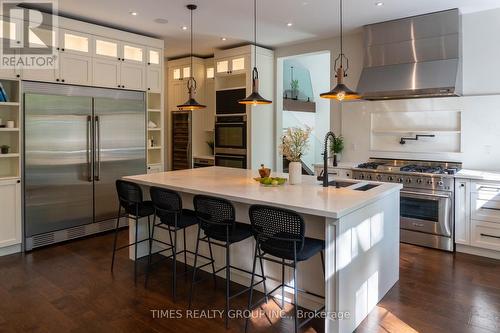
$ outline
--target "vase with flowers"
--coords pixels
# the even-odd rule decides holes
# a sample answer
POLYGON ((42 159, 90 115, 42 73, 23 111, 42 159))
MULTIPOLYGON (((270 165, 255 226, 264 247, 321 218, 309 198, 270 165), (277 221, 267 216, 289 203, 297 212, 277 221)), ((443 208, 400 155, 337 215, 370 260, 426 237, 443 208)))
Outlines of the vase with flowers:
POLYGON ((306 126, 305 130, 297 127, 288 128, 281 138, 280 152, 284 156, 290 161, 289 166, 289 184, 297 184, 301 183, 302 176, 302 165, 301 158, 309 147, 309 139, 311 132, 311 128, 306 126))

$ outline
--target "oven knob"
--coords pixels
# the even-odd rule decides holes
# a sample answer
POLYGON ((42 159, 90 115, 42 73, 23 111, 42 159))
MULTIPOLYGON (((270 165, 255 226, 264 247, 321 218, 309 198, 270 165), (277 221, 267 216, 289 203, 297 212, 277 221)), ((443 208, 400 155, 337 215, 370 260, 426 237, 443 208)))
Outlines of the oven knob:
POLYGON ((360 179, 364 179, 365 178, 364 174, 361 174, 360 177, 360 179))
POLYGON ((382 176, 381 175, 377 175, 376 178, 377 180, 381 181, 382 180, 382 176))
POLYGON ((417 178, 417 183, 420 184, 422 184, 423 180, 419 178, 418 180, 417 178))
POLYGON ((387 180, 388 179, 389 182, 390 180, 392 182, 394 180, 393 176, 388 176, 387 180))
POLYGON ((443 186, 444 185, 443 181, 439 181, 438 184, 438 186, 443 186))
POLYGON ((432 180, 428 180, 427 183, 427 184, 432 185, 433 183, 433 181, 432 180))
POLYGON ((406 183, 408 183, 408 184, 412 182, 412 181, 409 177, 407 180, 406 178, 406 183))
POLYGON ((398 182, 401 183, 403 182, 403 178, 399 177, 401 178, 398 178, 398 182))
POLYGON ((368 175, 367 178, 370 180, 372 180, 372 175, 368 175))

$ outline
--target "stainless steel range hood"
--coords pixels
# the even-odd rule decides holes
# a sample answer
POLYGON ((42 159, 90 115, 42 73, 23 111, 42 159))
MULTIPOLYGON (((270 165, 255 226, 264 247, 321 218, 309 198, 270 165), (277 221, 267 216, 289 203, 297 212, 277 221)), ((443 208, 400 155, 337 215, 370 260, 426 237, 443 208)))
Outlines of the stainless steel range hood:
POLYGON ((364 61, 364 66, 357 89, 365 99, 371 100, 384 99, 394 99, 461 95, 460 26, 460 18, 458 9, 444 11, 391 21, 368 25, 364 27, 365 50, 364 61))

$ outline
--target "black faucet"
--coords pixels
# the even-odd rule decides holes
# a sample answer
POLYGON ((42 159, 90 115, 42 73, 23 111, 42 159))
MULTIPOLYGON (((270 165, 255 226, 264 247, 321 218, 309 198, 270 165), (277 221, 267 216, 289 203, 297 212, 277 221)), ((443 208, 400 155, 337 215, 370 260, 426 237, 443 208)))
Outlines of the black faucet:
POLYGON ((329 186, 328 173, 328 141, 331 137, 335 142, 336 137, 334 133, 330 131, 326 134, 324 144, 324 149, 323 156, 324 160, 323 179, 323 187, 327 187, 329 186))

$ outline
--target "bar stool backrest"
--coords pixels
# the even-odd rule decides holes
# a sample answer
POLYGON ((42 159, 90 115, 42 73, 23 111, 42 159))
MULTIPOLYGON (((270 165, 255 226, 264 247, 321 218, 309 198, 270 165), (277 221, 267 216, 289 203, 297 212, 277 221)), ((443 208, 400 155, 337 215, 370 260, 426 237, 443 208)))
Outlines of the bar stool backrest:
POLYGON ((193 200, 195 211, 201 228, 206 231, 207 229, 217 227, 224 227, 229 224, 234 224, 235 220, 235 211, 234 207, 230 201, 220 198, 202 195, 196 195, 193 200))
POLYGON ((168 219, 169 221, 174 219, 176 214, 181 214, 182 210, 182 199, 180 195, 175 191, 163 188, 155 187, 150 187, 150 195, 157 215, 162 219, 168 219))
POLYGON ((116 186, 117 192, 120 204, 125 210, 129 214, 136 215, 136 209, 139 204, 143 202, 143 197, 142 190, 140 186, 134 183, 122 180, 116 180, 116 186))
POLYGON ((265 243, 265 246, 281 252, 286 251, 293 255, 293 244, 295 243, 297 253, 301 251, 304 245, 305 231, 305 224, 303 218, 297 213, 291 210, 284 209, 263 205, 252 205, 249 209, 249 215, 255 238, 260 244, 265 243))

